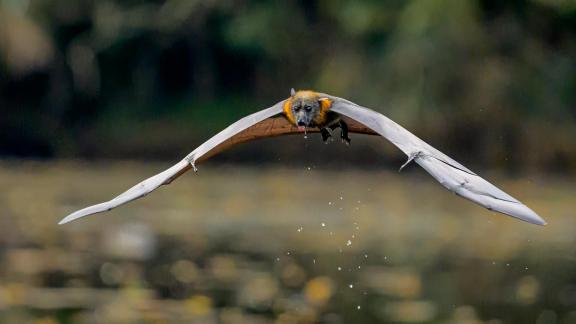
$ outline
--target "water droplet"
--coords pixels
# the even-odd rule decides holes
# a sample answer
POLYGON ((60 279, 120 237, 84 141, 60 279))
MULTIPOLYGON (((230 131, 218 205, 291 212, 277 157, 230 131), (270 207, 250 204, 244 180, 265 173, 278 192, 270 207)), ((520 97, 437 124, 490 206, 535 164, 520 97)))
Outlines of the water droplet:
POLYGON ((301 232, 303 229, 303 227, 301 227, 296 230, 299 232, 301 232))
POLYGON ((325 227, 326 225, 323 221, 321 224, 322 227, 325 227))
POLYGON ((337 270, 340 271, 343 269, 339 266, 338 268, 337 266, 337 270))
POLYGON ((348 240, 346 244, 348 246, 352 245, 352 244, 351 240, 348 240))
POLYGON ((339 199, 342 200, 343 200, 343 196, 340 196, 339 199))
POLYGON ((313 260, 313 264, 316 264, 316 260, 314 258, 313 260))
POLYGON ((368 258, 368 254, 365 254, 364 257, 367 258, 368 258))
POLYGON ((357 310, 360 310, 361 308, 361 306, 359 304, 357 307, 357 310))
POLYGON ((358 269, 361 269, 361 266, 359 264, 358 269))
POLYGON ((290 251, 289 251, 285 253, 288 255, 290 255, 290 251))
POLYGON ((311 167, 307 167, 307 170, 311 170, 311 167))
POLYGON ((278 257, 277 256, 276 261, 280 261, 280 258, 278 257))
POLYGON ((353 284, 349 284, 349 288, 352 289, 354 287, 353 284))
POLYGON ((332 205, 333 204, 330 200, 330 202, 328 202, 328 205, 332 205))

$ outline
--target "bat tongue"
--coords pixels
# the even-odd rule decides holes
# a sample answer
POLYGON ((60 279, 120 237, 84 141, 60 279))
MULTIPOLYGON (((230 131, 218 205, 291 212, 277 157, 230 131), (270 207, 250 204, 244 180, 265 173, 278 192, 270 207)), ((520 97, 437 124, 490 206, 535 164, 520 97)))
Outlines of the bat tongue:
POLYGON ((306 130, 307 129, 303 126, 298 126, 298 130, 301 132, 305 132, 306 130))

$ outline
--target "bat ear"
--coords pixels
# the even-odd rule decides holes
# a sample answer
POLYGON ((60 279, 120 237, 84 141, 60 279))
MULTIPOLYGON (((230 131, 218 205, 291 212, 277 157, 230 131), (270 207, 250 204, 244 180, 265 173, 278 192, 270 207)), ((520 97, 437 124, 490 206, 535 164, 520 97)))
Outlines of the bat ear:
POLYGON ((332 100, 326 97, 321 97, 318 99, 319 105, 320 103, 321 110, 323 110, 330 109, 330 108, 332 104, 332 100))
POLYGON ((291 88, 290 95, 293 97, 296 93, 295 89, 293 88, 291 88))

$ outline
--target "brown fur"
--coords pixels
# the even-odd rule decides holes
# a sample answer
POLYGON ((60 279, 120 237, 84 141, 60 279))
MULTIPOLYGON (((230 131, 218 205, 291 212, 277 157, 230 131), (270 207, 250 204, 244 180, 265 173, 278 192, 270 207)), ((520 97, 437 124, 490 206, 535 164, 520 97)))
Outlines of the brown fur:
POLYGON ((328 117, 328 113, 332 105, 332 100, 325 98, 321 98, 319 94, 313 91, 309 90, 300 90, 302 91, 297 91, 294 95, 286 100, 283 106, 284 114, 291 124, 296 125, 296 121, 291 108, 293 100, 297 99, 301 99, 307 101, 319 101, 320 105, 320 110, 318 114, 314 119, 315 126, 320 128, 325 127, 327 123, 331 122, 328 117))

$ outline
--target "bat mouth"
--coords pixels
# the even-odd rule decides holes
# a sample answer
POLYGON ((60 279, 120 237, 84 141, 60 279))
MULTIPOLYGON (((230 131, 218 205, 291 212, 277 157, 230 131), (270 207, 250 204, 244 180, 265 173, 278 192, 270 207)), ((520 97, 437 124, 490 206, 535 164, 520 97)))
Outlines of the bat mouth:
POLYGON ((297 126, 298 130, 298 131, 302 132, 306 132, 306 127, 304 126, 297 126))

